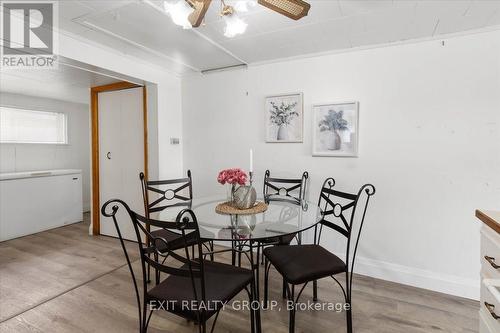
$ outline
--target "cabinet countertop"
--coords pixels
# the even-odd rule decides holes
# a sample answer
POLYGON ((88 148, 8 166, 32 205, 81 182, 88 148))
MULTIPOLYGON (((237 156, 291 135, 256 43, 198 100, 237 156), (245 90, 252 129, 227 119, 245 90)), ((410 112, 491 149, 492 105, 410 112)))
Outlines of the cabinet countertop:
POLYGON ((500 234, 500 211, 482 210, 476 210, 476 217, 495 231, 500 234))
POLYGON ((4 173, 0 173, 0 181, 7 180, 11 180, 29 178, 35 178, 42 177, 55 176, 71 174, 79 174, 83 171, 79 169, 55 169, 53 170, 48 170, 30 171, 24 172, 4 173))

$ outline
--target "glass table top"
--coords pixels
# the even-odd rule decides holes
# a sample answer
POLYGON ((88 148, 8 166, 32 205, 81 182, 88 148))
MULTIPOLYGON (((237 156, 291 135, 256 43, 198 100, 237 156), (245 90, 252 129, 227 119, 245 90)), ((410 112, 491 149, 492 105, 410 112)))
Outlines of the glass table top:
MULTIPOLYGON (((304 231, 314 226, 321 220, 322 216, 321 212, 315 203, 304 201, 300 202, 288 201, 269 201, 268 208, 265 212, 248 215, 230 215, 220 214, 215 211, 215 207, 220 203, 226 201, 224 197, 217 196, 193 199, 192 209, 197 217, 201 238, 208 240, 239 240, 250 239, 257 240, 287 235, 304 231)), ((160 213, 159 220, 175 220, 176 214, 181 210, 173 211, 168 209, 160 213)))

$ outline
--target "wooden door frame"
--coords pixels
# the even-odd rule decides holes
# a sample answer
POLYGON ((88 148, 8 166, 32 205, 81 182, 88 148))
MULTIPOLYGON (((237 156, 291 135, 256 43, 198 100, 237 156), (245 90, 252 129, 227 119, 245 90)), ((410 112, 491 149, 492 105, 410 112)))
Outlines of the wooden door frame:
POLYGON ((128 82, 123 81, 91 88, 91 142, 92 168, 92 175, 91 179, 92 187, 92 204, 91 209, 92 213, 92 235, 100 235, 100 176, 99 153, 99 121, 98 98, 98 94, 102 92, 116 91, 121 90, 142 87, 143 97, 144 149, 144 173, 147 180, 148 178, 148 146, 147 95, 146 86, 142 86, 128 82))

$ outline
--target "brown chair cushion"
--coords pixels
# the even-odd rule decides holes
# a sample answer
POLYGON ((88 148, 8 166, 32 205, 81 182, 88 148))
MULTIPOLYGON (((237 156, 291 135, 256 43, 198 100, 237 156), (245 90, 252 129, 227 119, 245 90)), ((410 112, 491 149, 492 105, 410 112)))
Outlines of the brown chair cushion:
POLYGON ((279 236, 260 240, 260 243, 264 244, 275 243, 283 244, 287 245, 290 244, 296 235, 296 233, 292 233, 294 234, 290 234, 283 236, 279 236))
MULTIPOLYGON (((212 316, 223 305, 220 303, 228 302, 249 284, 254 276, 251 270, 221 263, 208 261, 204 260, 205 278, 205 291, 207 304, 204 306, 210 306, 206 313, 206 318, 212 316)), ((195 303, 201 299, 201 279, 196 278, 195 282, 197 297, 194 295, 191 278, 187 277, 170 275, 159 284, 147 292, 150 299, 162 301, 173 301, 173 307, 168 311, 193 320, 197 319, 196 309, 189 310, 183 305, 182 301, 186 301, 190 304, 195 303)), ((187 270, 187 264, 182 267, 187 270)))
POLYGON ((263 253, 268 259, 283 276, 286 281, 294 285, 304 283, 343 272, 346 270, 346 265, 341 259, 319 245, 287 245, 283 246, 277 246, 266 248, 263 253))
MULTIPOLYGON (((154 237, 158 237, 163 238, 167 241, 169 245, 171 250, 176 250, 184 247, 184 240, 182 235, 165 229, 160 229, 150 232, 154 237)), ((194 245, 198 244, 198 239, 193 232, 186 235, 186 242, 188 246, 194 245)), ((166 245, 162 242, 158 242, 157 244, 159 252, 166 252, 166 245)))

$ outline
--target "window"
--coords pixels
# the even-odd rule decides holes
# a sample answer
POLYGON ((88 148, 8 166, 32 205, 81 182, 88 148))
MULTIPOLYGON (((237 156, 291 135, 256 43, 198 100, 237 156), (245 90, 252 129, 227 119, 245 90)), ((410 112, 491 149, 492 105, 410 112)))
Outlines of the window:
POLYGON ((39 111, 5 107, 0 107, 0 142, 5 143, 31 143, 54 144, 67 144, 67 121, 65 113, 39 111))

